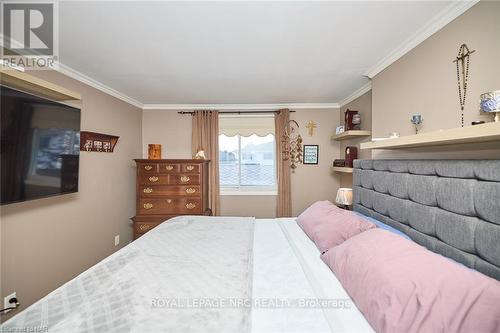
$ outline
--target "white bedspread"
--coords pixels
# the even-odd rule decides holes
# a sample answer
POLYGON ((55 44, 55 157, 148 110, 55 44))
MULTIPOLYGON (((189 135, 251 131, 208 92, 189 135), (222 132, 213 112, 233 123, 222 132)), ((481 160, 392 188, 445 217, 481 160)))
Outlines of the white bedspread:
POLYGON ((234 217, 189 217, 177 218, 161 225, 91 268, 45 297, 5 323, 0 330, 46 327, 52 332, 320 332, 372 332, 371 328, 328 267, 320 260, 318 250, 292 219, 261 219, 234 217))
POLYGON ((16 332, 16 328, 48 327, 49 332, 248 332, 250 308, 220 307, 208 302, 223 299, 247 299, 251 297, 253 228, 254 218, 179 217, 163 224, 104 260, 48 295, 6 323, 0 330, 16 332))

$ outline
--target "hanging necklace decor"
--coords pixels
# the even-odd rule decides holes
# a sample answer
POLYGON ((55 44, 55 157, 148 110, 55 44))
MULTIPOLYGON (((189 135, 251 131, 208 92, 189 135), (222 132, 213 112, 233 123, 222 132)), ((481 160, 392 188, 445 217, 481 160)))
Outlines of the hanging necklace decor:
POLYGON ((298 164, 302 163, 302 138, 298 131, 299 127, 298 123, 294 120, 290 120, 285 128, 284 133, 281 139, 283 160, 289 160, 292 172, 294 172, 298 164))
POLYGON ((464 127, 464 109, 468 84, 469 71, 470 55, 476 51, 474 50, 470 51, 466 44, 462 44, 459 49, 456 59, 452 62, 456 63, 457 74, 458 88, 459 100, 461 111, 461 126, 464 127))

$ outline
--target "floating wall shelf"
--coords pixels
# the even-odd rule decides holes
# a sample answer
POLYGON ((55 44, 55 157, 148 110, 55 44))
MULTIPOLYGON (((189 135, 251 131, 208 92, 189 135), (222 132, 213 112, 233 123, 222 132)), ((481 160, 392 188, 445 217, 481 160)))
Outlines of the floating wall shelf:
POLYGON ((345 167, 332 167, 332 170, 336 172, 347 173, 353 173, 353 168, 345 167))
POLYGON ((430 132, 372 142, 361 143, 360 148, 363 149, 399 149, 451 145, 473 143, 480 143, 485 142, 500 141, 500 122, 492 122, 483 124, 430 132))
POLYGON ((111 153, 115 150, 114 149, 119 138, 118 136, 86 131, 80 131, 80 151, 106 152, 111 153))
POLYGON ((56 101, 71 101, 80 100, 81 96, 77 93, 36 77, 17 70, 5 69, 0 69, 1 84, 11 88, 32 94, 41 97, 56 101))
POLYGON ((331 139, 334 140, 338 141, 356 138, 369 136, 371 135, 371 131, 359 130, 349 130, 339 134, 332 135, 331 139))

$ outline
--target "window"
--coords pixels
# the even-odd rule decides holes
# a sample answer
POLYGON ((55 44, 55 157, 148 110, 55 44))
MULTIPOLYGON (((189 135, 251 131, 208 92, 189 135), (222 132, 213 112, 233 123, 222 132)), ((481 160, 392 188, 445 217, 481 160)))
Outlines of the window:
POLYGON ((275 191, 276 187, 275 145, 274 128, 274 121, 273 117, 269 115, 249 116, 237 116, 221 115, 219 125, 219 163, 220 185, 223 192, 231 192, 236 191, 244 193, 249 193, 249 191, 275 191))

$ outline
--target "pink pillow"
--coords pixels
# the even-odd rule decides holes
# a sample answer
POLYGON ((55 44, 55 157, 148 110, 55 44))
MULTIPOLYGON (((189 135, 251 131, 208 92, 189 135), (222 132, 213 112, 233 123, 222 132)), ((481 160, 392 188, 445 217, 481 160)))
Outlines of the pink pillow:
POLYGON ((432 252, 408 240, 381 229, 376 228, 362 233, 331 249, 322 255, 323 261, 330 267, 372 327, 378 332, 500 332, 500 282, 479 273, 432 252))
POLYGON ((377 227, 373 223, 366 221, 359 217, 351 211, 342 209, 334 205, 328 201, 320 201, 315 203, 308 208, 298 217, 297 222, 308 236, 316 245, 322 253, 332 247, 339 245, 347 239, 356 235, 366 230, 377 227))
POLYGON ((359 234, 360 233, 373 228, 377 226, 371 222, 364 220, 351 211, 344 210, 344 214, 331 214, 324 216, 313 230, 313 235, 312 239, 322 254, 331 248, 341 244, 348 239, 359 234))
POLYGON ((323 223, 324 221, 322 218, 328 215, 333 216, 336 214, 341 214, 347 212, 334 205, 330 201, 324 200, 326 201, 319 201, 314 203, 298 216, 297 221, 298 224, 308 236, 313 241, 313 232, 318 223, 323 223))

